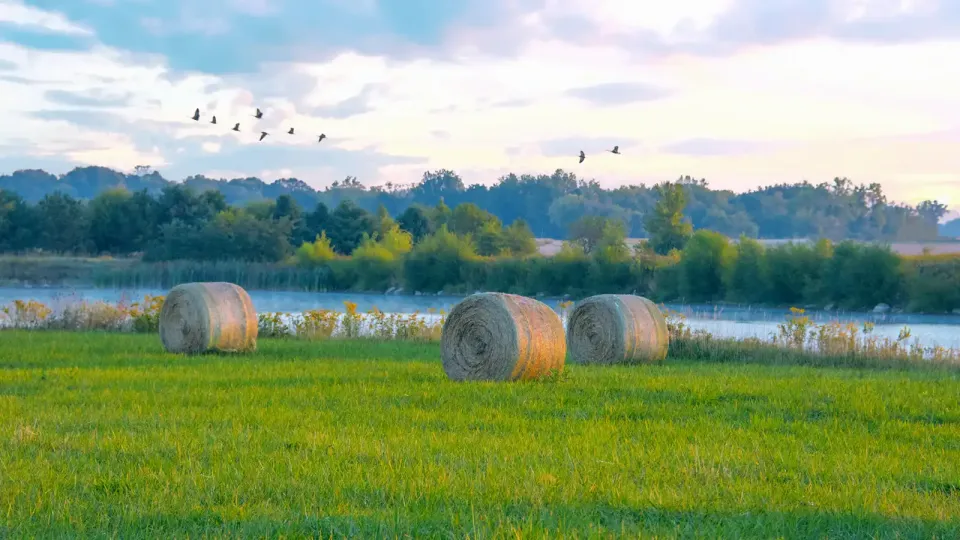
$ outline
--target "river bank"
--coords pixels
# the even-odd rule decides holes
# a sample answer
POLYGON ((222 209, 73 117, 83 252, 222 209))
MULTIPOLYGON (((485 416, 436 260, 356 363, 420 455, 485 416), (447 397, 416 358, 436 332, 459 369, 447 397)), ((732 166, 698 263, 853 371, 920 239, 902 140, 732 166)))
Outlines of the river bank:
MULTIPOLYGON (((452 295, 399 295, 250 290, 249 294, 258 313, 281 313, 294 315, 316 310, 342 312, 347 302, 354 305, 357 312, 365 313, 375 309, 388 315, 407 315, 416 313, 429 322, 439 318, 441 312, 448 312, 464 297, 452 295)), ((667 303, 661 305, 671 316, 683 320, 690 329, 706 332, 721 339, 768 339, 779 331, 779 326, 792 317, 789 309, 742 306, 729 306, 667 303)), ((873 335, 886 339, 897 339, 905 326, 909 328, 913 338, 930 347, 960 348, 960 315, 929 315, 902 313, 889 313, 808 311, 803 314, 813 323, 821 325, 835 324, 860 326, 871 325, 873 335)), ((57 287, 16 288, 0 287, 0 306, 10 304, 16 300, 38 302, 56 311, 81 303, 128 304, 142 300, 146 296, 164 296, 168 290, 156 288, 135 288, 57 287)), ((563 312, 566 301, 560 298, 542 298, 544 302, 559 312, 563 312)))

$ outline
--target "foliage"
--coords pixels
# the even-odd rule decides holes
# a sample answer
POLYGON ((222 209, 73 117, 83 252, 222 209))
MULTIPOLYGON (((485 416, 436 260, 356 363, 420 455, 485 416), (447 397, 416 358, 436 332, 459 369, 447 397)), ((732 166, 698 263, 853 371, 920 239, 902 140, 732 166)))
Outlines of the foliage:
MULTIPOLYGON (((532 228, 522 217, 537 212, 533 207, 512 206, 510 211, 490 211, 502 203, 520 205, 525 199, 489 200, 486 208, 463 199, 462 182, 448 170, 425 176, 421 185, 410 189, 411 203, 395 220, 390 213, 392 192, 380 192, 376 215, 359 205, 366 193, 354 178, 328 193, 339 197, 332 213, 323 201, 313 201, 310 213, 302 210, 303 187, 293 181, 279 184, 293 191, 240 206, 227 204, 229 190, 196 192, 186 185, 165 185, 154 193, 110 187, 114 177, 99 169, 96 176, 107 185, 86 203, 64 192, 54 192, 34 205, 0 190, 0 249, 16 253, 32 248, 58 252, 90 250, 99 255, 135 256, 142 251, 142 261, 79 262, 76 269, 54 262, 50 268, 29 260, 0 265, 0 279, 36 283, 78 282, 120 286, 170 286, 186 280, 213 279, 235 282, 249 288, 290 288, 302 290, 384 290, 401 287, 411 292, 497 290, 532 295, 576 296, 599 293, 638 293, 663 301, 677 300, 870 309, 881 303, 917 311, 950 311, 960 308, 950 264, 898 257, 885 246, 821 238, 815 243, 797 242, 764 248, 744 234, 733 247, 721 232, 699 229, 685 241, 689 228, 681 211, 686 211, 693 222, 716 223, 720 229, 744 229, 742 215, 722 219, 704 203, 707 183, 686 178, 648 190, 638 187, 613 190, 618 198, 657 194, 651 201, 636 200, 630 208, 648 215, 645 221, 628 211, 608 211, 584 199, 595 187, 561 171, 541 180, 507 177, 502 184, 546 204, 559 192, 568 198, 546 211, 569 225, 572 238, 555 257, 539 256, 532 228), (640 224, 655 232, 648 241, 628 250, 626 238, 640 224), (573 208, 592 208, 592 213, 571 219, 573 208), (507 227, 497 214, 514 216, 507 227), (682 244, 683 250, 663 251, 682 244), (447 199, 460 202, 448 208, 447 199)), ((852 228, 860 237, 873 226, 889 231, 892 222, 876 213, 891 208, 877 185, 856 187, 840 178, 831 185, 801 188, 827 191, 832 212, 818 223, 817 234, 838 225, 832 217, 863 204, 852 228)), ((926 226, 945 208, 929 201, 915 208, 919 226, 926 226)))
POLYGON ((461 268, 477 257, 475 247, 469 238, 460 237, 448 230, 444 223, 436 233, 426 238, 414 247, 404 261, 404 274, 408 290, 429 292, 440 291, 463 283, 461 268))
POLYGON ((726 293, 727 299, 732 301, 753 304, 763 304, 768 297, 769 291, 765 288, 770 282, 768 264, 764 247, 761 243, 754 239, 741 236, 737 244, 735 255, 726 276, 726 293))
POLYGON ((683 211, 687 203, 686 194, 681 183, 664 182, 655 188, 659 197, 652 211, 644 220, 644 227, 647 233, 650 246, 656 254, 666 254, 673 250, 683 249, 693 230, 693 226, 684 219, 683 211))
POLYGON ((726 237, 715 232, 702 230, 693 234, 683 249, 680 264, 681 279, 680 290, 683 299, 692 302, 712 302, 723 298, 725 274, 735 257, 735 252, 726 237))
MULTIPOLYGON (((507 224, 522 218, 539 237, 566 239, 572 223, 585 214, 619 220, 626 224, 629 237, 651 237, 655 249, 664 255, 671 247, 682 248, 683 228, 676 219, 681 210, 695 229, 712 229, 731 237, 790 238, 816 238, 901 241, 937 239, 937 223, 947 209, 937 201, 925 201, 913 207, 888 201, 878 184, 858 185, 843 177, 820 183, 781 184, 742 193, 711 189, 706 181, 684 177, 658 186, 630 185, 607 190, 595 182, 561 170, 541 175, 505 175, 490 185, 466 185, 454 172, 446 170, 426 172, 418 183, 407 185, 366 186, 353 177, 318 192, 301 180, 287 177, 268 184, 256 178, 238 178, 229 181, 193 176, 175 184, 156 173, 125 174, 100 167, 79 167, 59 177, 37 170, 24 170, 0 176, 0 191, 19 194, 21 201, 34 205, 47 195, 57 192, 87 202, 117 187, 159 199, 155 209, 144 208, 126 215, 134 222, 156 210, 154 229, 177 218, 191 226, 231 205, 240 208, 254 201, 276 201, 283 195, 304 209, 334 208, 347 199, 375 217, 382 205, 416 241, 448 221, 459 204, 472 203, 507 224), (184 196, 187 192, 202 194, 193 199, 184 196), (204 200, 205 191, 217 194, 204 200)), ((8 242, 3 250, 20 249, 2 229, 13 225, 22 241, 32 239, 29 220, 17 205, 8 210, 0 203, 0 239, 8 242)), ((303 212, 302 223, 292 218, 292 246, 313 238, 327 226, 328 213, 303 212)), ((363 231, 352 237, 356 244, 339 246, 340 238, 327 228, 337 250, 346 255, 358 244, 363 231)), ((276 206, 278 215, 288 215, 281 200, 276 206)), ((130 234, 142 234, 134 228, 130 234)))
POLYGON ((330 241, 325 231, 316 236, 314 242, 305 242, 297 248, 295 257, 298 265, 305 266, 313 266, 325 264, 337 258, 337 254, 333 249, 330 241))

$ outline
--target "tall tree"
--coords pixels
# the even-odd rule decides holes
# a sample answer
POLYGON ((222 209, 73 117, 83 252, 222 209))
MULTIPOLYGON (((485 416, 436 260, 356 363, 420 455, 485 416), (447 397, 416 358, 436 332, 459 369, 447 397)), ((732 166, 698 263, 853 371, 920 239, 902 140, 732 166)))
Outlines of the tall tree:
POLYGON ((691 235, 693 230, 692 225, 684 220, 683 211, 686 205, 686 197, 683 185, 679 183, 665 182, 656 187, 659 199, 651 212, 644 221, 644 226, 648 234, 648 241, 651 247, 656 253, 665 254, 675 249, 682 249, 691 235))
POLYGON ((38 202, 36 209, 36 226, 38 235, 37 243, 42 249, 58 253, 84 253, 88 248, 89 230, 86 210, 82 202, 68 195, 58 192, 54 192, 47 195, 38 202))
POLYGON ((377 230, 378 226, 375 217, 349 200, 344 200, 331 212, 329 228, 327 232, 334 249, 340 254, 349 255, 359 246, 365 235, 372 236, 377 230))

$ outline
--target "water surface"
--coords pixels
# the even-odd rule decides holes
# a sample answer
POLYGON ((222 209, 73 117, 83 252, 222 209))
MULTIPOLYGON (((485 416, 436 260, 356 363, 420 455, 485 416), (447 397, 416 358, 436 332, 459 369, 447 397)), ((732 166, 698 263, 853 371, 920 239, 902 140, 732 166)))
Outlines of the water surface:
MULTIPOLYGON (((355 302, 359 311, 363 312, 375 307, 386 313, 419 313, 427 315, 429 310, 451 310, 463 297, 429 295, 415 296, 345 293, 323 293, 280 291, 248 291, 258 312, 300 312, 314 309, 343 310, 345 301, 355 302)), ((719 337, 745 338, 750 337, 767 338, 777 331, 777 325, 785 321, 790 312, 786 309, 727 306, 666 304, 667 309, 681 313, 692 328, 705 330, 719 337)), ((895 339, 904 325, 909 327, 913 337, 918 339, 925 347, 938 346, 960 348, 960 316, 892 313, 880 314, 853 312, 817 312, 807 313, 817 323, 836 321, 860 324, 868 321, 875 324, 874 335, 895 339)), ((43 288, 0 288, 0 304, 5 305, 16 299, 39 301, 56 308, 79 300, 117 302, 122 300, 135 301, 146 295, 163 295, 168 291, 157 289, 115 289, 59 287, 43 288)), ((560 300, 544 299, 546 303, 557 309, 560 300)))

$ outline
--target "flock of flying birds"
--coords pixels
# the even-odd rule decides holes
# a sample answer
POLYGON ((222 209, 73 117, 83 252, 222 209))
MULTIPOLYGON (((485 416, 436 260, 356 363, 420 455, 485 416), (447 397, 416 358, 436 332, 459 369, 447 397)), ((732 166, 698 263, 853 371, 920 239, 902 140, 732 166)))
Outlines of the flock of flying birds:
MULTIPOLYGON (((257 107, 255 114, 251 117, 258 119, 262 119, 264 113, 257 107)), ((199 121, 201 116, 199 107, 197 108, 191 120, 199 121)), ((583 163, 586 158, 586 154, 581 149, 579 156, 579 163, 583 163)), ((265 131, 261 131, 260 134, 259 141, 263 141, 270 134, 265 131)), ((620 155, 619 146, 617 145, 611 150, 606 150, 609 152, 620 155)), ((231 130, 233 131, 240 132, 240 124, 238 121, 231 130)), ((291 127, 287 132, 288 135, 295 135, 295 128, 291 127)), ((326 137, 322 132, 318 137, 318 142, 322 142, 326 137)), ((215 115, 213 115, 210 124, 217 124, 217 119, 215 115)))
MULTIPOLYGON (((611 153, 620 155, 619 146, 615 145, 612 150, 606 150, 611 153)), ((581 149, 579 156, 579 163, 583 163, 586 157, 585 153, 581 149)))
MULTIPOLYGON (((197 108, 191 120, 199 121, 201 116, 199 107, 197 108)), ((263 113, 258 107, 255 114, 251 117, 258 119, 263 119, 263 113)), ((265 131, 261 131, 260 134, 259 141, 261 141, 269 135, 269 133, 265 131)), ((240 132, 240 124, 238 121, 231 130, 233 131, 240 132)), ((318 136, 318 142, 322 142, 327 136, 323 133, 318 136)), ((295 128, 291 127, 287 132, 288 135, 295 135, 295 128)), ((217 124, 217 119, 215 115, 213 115, 210 122, 212 124, 217 124)))

